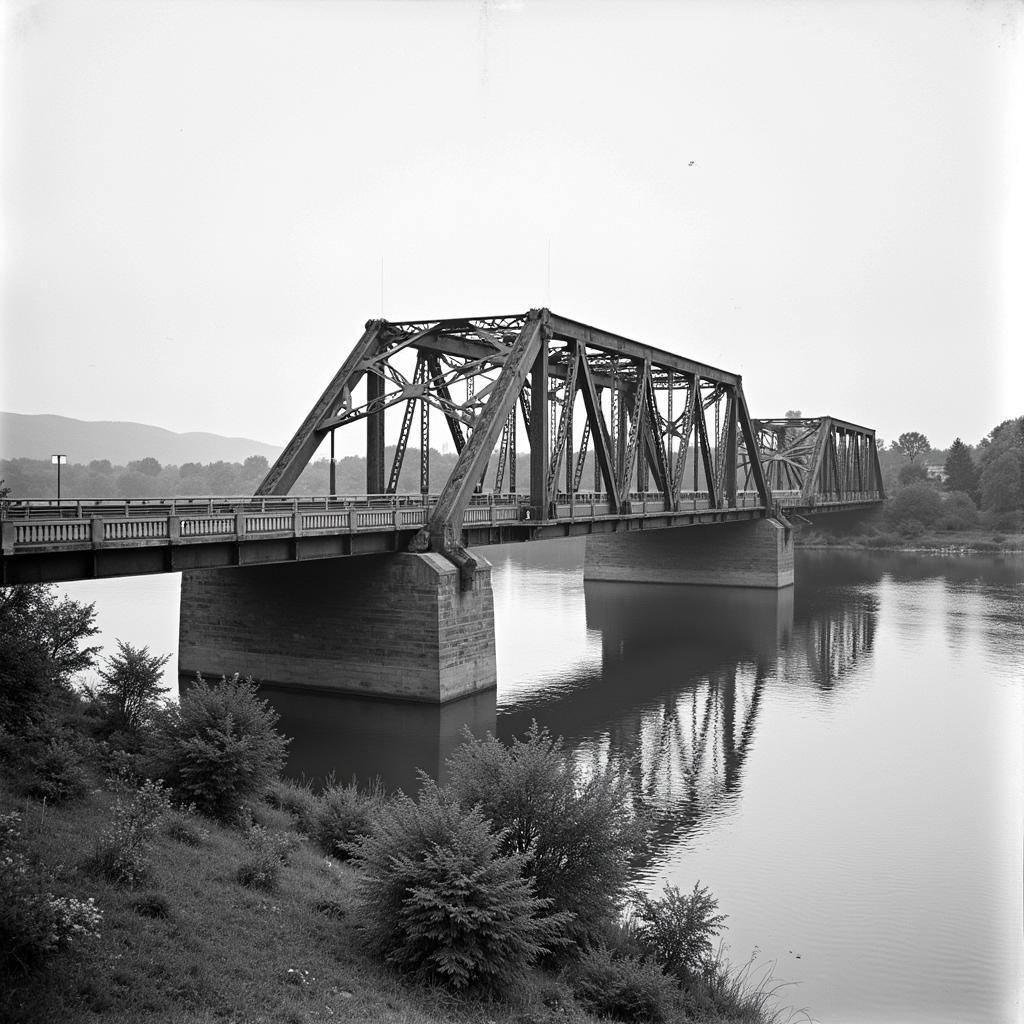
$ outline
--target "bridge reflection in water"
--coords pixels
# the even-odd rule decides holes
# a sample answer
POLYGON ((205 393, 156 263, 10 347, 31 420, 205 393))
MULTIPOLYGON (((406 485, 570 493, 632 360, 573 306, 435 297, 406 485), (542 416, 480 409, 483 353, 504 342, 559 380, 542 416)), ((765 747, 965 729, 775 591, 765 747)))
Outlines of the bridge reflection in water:
POLYGON ((564 637, 514 636, 510 650, 500 656, 498 701, 493 690, 439 707, 267 688, 262 691, 282 715, 281 728, 293 738, 287 771, 294 777, 380 778, 389 788, 415 789, 417 768, 443 778, 445 762, 467 726, 478 736, 490 730, 506 740, 522 735, 534 719, 565 740, 585 771, 613 761, 628 773, 637 802, 652 811, 657 831, 655 848, 665 848, 726 812, 740 791, 765 701, 773 691, 810 690, 826 701, 872 650, 877 612, 872 578, 858 563, 845 570, 832 559, 819 570, 814 559, 800 561, 801 587, 776 590, 589 582, 582 586, 574 553, 560 550, 550 559, 553 571, 511 563, 502 569, 523 601, 535 599, 530 586, 560 593, 562 607, 585 612, 585 637, 578 620, 559 619, 564 637), (516 644, 562 644, 561 659, 553 676, 535 683, 514 678, 531 659, 516 644))

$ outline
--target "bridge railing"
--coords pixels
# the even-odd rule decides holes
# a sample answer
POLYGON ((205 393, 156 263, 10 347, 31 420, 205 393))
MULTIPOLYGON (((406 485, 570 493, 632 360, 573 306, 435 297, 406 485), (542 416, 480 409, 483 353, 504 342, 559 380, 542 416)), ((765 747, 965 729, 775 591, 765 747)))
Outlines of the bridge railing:
MULTIPOLYGON (((437 497, 432 495, 356 495, 302 498, 238 497, 107 500, 13 501, 3 510, 3 551, 10 554, 17 550, 208 542, 212 539, 236 540, 328 534, 415 530, 428 524, 437 497)), ((598 491, 558 495, 548 513, 554 522, 662 514, 666 511, 665 495, 659 492, 632 492, 627 505, 615 515, 607 494, 598 491)), ((474 496, 462 515, 464 528, 504 527, 528 517, 529 496, 518 494, 480 494, 474 496)), ((698 512, 711 508, 706 491, 690 491, 682 493, 677 513, 698 512)), ((733 508, 759 508, 757 492, 738 493, 733 508)))

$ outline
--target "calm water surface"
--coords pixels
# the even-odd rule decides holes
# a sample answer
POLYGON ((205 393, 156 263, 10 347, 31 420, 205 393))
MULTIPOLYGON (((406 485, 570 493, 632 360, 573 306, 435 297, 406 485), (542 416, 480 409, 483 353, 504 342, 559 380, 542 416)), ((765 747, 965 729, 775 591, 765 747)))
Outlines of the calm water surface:
MULTIPOLYGON (((782 1000, 825 1022, 1006 1022, 1020 1020, 1022 978, 1022 821, 1024 706, 1024 561, 842 552, 797 552, 797 586, 777 594, 737 589, 582 583, 582 541, 493 548, 499 691, 438 710, 268 690, 293 741, 289 769, 294 775, 380 775, 391 784, 412 788, 417 766, 438 775, 463 726, 509 738, 536 720, 565 737, 582 764, 622 763, 657 823, 657 840, 642 881, 656 891, 667 881, 688 889, 698 878, 715 893, 728 919, 730 956, 791 983, 782 1000)), ((177 650, 178 576, 68 584, 72 596, 95 601, 106 644, 118 637, 164 652, 177 650)))

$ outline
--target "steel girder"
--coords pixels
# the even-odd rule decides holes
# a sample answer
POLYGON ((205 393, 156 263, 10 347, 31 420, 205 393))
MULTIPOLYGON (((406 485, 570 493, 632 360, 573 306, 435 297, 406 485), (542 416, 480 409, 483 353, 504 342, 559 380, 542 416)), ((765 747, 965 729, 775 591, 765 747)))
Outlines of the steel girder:
POLYGON ((327 435, 366 420, 367 495, 397 492, 417 407, 420 413, 420 490, 430 489, 430 418, 446 423, 458 459, 442 487, 430 521, 414 542, 415 549, 442 551, 470 573, 472 566, 461 545, 463 515, 474 494, 485 489, 490 475, 492 490, 515 492, 517 440, 522 429, 529 451, 529 498, 522 515, 541 525, 552 517, 553 509, 580 494, 588 461, 593 464, 593 479, 610 514, 629 515, 632 501, 663 501, 665 510, 678 511, 684 492, 706 490, 711 508, 729 508, 736 502, 738 468, 745 467, 748 486, 768 509, 770 497, 739 376, 560 316, 544 308, 518 314, 405 322, 369 321, 362 337, 256 491, 259 495, 286 494, 327 435), (392 409, 397 427, 390 470, 385 464, 386 423, 392 409))
POLYGON ((812 507, 823 502, 840 502, 857 500, 856 496, 868 493, 884 496, 874 431, 830 416, 814 418, 763 419, 754 421, 761 464, 771 491, 800 491, 802 506, 812 507))

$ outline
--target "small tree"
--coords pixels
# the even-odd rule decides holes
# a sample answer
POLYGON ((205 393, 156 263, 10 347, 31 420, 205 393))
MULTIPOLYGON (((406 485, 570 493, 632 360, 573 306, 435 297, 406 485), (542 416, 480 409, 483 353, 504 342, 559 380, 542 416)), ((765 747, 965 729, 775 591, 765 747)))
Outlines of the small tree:
POLYGON ((908 457, 912 463, 920 455, 927 454, 931 449, 930 443, 924 434, 914 431, 901 433, 897 441, 892 442, 892 449, 908 457))
POLYGON ((633 933, 642 950, 659 964, 665 972, 674 976, 683 983, 704 972, 713 961, 713 940, 723 926, 726 916, 717 914, 718 903, 708 890, 696 883, 691 893, 684 895, 674 886, 667 885, 661 900, 640 895, 637 899, 632 924, 633 933))
POLYGON ((249 799, 262 795, 283 769, 288 740, 274 728, 280 716, 256 695, 257 686, 252 679, 222 679, 218 685, 210 685, 197 674, 197 682, 182 695, 178 707, 166 709, 157 720, 158 751, 153 777, 162 777, 184 801, 193 803, 204 813, 225 821, 236 817, 249 799))
POLYGON ((137 648, 131 644, 117 640, 117 652, 105 659, 106 663, 99 671, 100 680, 90 693, 105 712, 109 726, 114 730, 135 731, 147 724, 159 703, 160 696, 166 689, 162 683, 163 669, 171 656, 150 654, 148 646, 137 648))
POLYGON ((0 588, 0 722, 19 730, 31 721, 40 721, 53 711, 70 691, 71 677, 93 664, 98 647, 85 645, 88 639, 97 633, 94 605, 77 602, 65 597, 58 598, 53 587, 45 585, 22 585, 0 588))
POLYGON ((977 501, 980 476, 980 472, 974 461, 969 448, 958 436, 950 448, 944 466, 947 477, 945 483, 946 489, 952 492, 965 492, 977 501))

